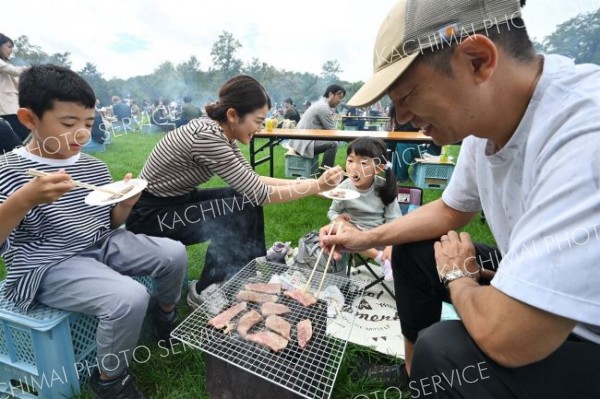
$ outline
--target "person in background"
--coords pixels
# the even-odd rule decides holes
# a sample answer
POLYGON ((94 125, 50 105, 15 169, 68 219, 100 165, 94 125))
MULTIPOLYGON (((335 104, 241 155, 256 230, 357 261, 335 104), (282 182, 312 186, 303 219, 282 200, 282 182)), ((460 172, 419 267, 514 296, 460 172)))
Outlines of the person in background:
MULTIPOLYGON (((9 123, 13 131, 18 137, 20 142, 23 142, 27 137, 30 131, 20 122, 17 116, 17 111, 19 107, 18 102, 18 76, 28 67, 18 67, 8 63, 13 51, 14 41, 0 32, 0 116, 9 123)), ((11 150, 7 146, 6 150, 11 150)))
MULTIPOLYGON (((418 144, 400 143, 393 141, 388 141, 386 144, 393 155, 392 165, 398 181, 405 181, 409 179, 409 166, 413 165, 416 158, 422 158, 424 153, 436 156, 441 155, 441 146, 434 143, 418 144)), ((415 127, 410 123, 398 124, 395 110, 395 106, 392 102, 388 109, 388 115, 390 119, 388 122, 388 130, 395 131, 412 131, 417 132, 421 129, 415 127)))
POLYGON ((130 119, 132 115, 130 107, 126 103, 122 102, 119 96, 113 96, 111 100, 113 104, 112 107, 113 115, 120 121, 124 119, 130 119))
MULTIPOLYGON (((350 200, 333 200, 327 215, 330 221, 335 222, 343 221, 348 222, 360 230, 368 230, 394 220, 402 215, 397 199, 397 190, 396 179, 387 156, 387 147, 382 140, 369 137, 361 137, 351 142, 347 148, 346 173, 350 176, 337 187, 356 191, 361 195, 357 198, 350 200), (380 176, 383 172, 384 176, 380 176)), ((360 253, 378 262, 382 266, 385 281, 392 280, 391 254, 392 246, 384 246, 377 248, 371 248, 360 253)))
POLYGON ((7 272, 3 293, 6 299, 26 311, 37 303, 56 308, 98 317, 99 322, 96 330, 97 354, 97 367, 92 367, 88 390, 94 399, 145 399, 128 370, 150 302, 150 295, 145 287, 130 276, 152 276, 155 282, 154 297, 156 305, 150 308, 156 339, 168 341, 176 319, 176 304, 179 300, 187 263, 187 251, 181 243, 170 239, 134 234, 120 227, 129 214, 139 194, 110 206, 89 206, 84 201, 90 190, 75 187, 74 180, 100 186, 113 182, 107 166, 97 159, 81 152, 81 144, 87 141, 94 119, 95 94, 88 83, 73 71, 54 65, 33 65, 21 75, 18 117, 32 132, 32 139, 28 144, 0 157, 0 253, 6 262, 7 272), (29 168, 47 172, 45 176, 31 178, 25 173, 29 168))
POLYGON ((238 143, 248 144, 256 132, 260 131, 271 105, 270 99, 262 85, 252 77, 242 75, 232 78, 223 85, 216 102, 206 106, 207 117, 193 119, 189 123, 169 132, 153 149, 139 176, 148 181, 148 185, 127 221, 127 228, 133 232, 172 238, 190 245, 210 240, 201 277, 191 283, 187 299, 189 305, 194 308, 199 307, 217 286, 234 275, 252 260, 266 255, 263 209, 262 205, 290 201, 331 189, 341 180, 341 168, 335 168, 322 175, 319 179, 289 180, 260 176, 251 167, 239 148, 238 143), (215 176, 222 178, 229 187, 221 188, 198 187, 215 176))
POLYGON ((300 121, 300 115, 296 108, 295 107, 291 98, 286 98, 283 103, 284 109, 284 116, 283 114, 284 119, 292 120, 297 123, 300 121))
MULTIPOLYGON (((308 109, 302 116, 297 126, 298 129, 336 130, 334 119, 335 108, 340 104, 346 93, 345 89, 338 85, 333 84, 328 86, 322 98, 308 109)), ((289 141, 288 146, 303 157, 312 158, 319 154, 323 154, 322 167, 330 167, 334 166, 338 143, 334 141, 322 141, 293 139, 289 141)))
POLYGON ((192 103, 192 99, 190 96, 186 96, 183 98, 184 104, 182 107, 180 118, 177 122, 177 127, 188 123, 192 120, 201 117, 201 110, 192 103))

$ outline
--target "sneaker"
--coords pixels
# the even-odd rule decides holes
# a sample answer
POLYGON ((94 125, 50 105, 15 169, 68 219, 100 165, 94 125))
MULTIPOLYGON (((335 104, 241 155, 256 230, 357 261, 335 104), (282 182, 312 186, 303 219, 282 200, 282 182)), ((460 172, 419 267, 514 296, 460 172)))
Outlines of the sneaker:
POLYGON ((177 310, 176 308, 171 312, 169 314, 165 314, 160 308, 157 303, 151 312, 153 324, 154 332, 157 341, 169 342, 171 332, 175 329, 176 325, 177 314, 177 310))
POLYGON ((393 279, 393 275, 391 261, 388 259, 383 262, 382 266, 384 273, 384 280, 387 281, 392 281, 393 279))
POLYGON ((291 251, 291 247, 289 242, 284 243, 282 242, 275 242, 271 248, 267 250, 266 260, 271 262, 285 264, 286 255, 291 251))
POLYGON ((120 377, 106 384, 101 381, 98 370, 96 368, 90 379, 88 386, 88 392, 93 399, 146 399, 147 397, 140 391, 128 369, 125 369, 120 377))
POLYGON ((196 286, 197 280, 192 280, 189 285, 189 291, 187 297, 187 303, 192 309, 196 309, 206 302, 206 309, 211 313, 217 315, 228 303, 227 299, 221 289, 219 283, 214 283, 204 289, 201 293, 197 293, 196 286), (210 299, 210 301, 206 301, 210 299))

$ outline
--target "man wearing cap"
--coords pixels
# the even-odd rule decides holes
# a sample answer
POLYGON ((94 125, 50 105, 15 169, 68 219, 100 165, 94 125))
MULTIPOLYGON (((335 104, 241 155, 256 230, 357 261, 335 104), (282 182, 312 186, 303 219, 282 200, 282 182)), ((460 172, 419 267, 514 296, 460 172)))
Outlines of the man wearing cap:
POLYGON ((559 55, 538 55, 534 51, 522 20, 520 0, 402 0, 393 8, 379 30, 374 49, 374 74, 349 102, 351 106, 365 107, 387 94, 395 105, 397 123, 412 123, 440 145, 462 142, 461 152, 452 180, 440 199, 379 228, 359 232, 347 225, 342 233, 327 235, 328 227, 321 229, 322 244, 351 251, 394 244, 392 259, 398 312, 405 341, 406 366, 411 378, 409 387, 412 397, 484 398, 600 398, 600 357, 600 199, 600 67, 593 65, 578 65, 559 55), (455 232, 477 215, 483 209, 498 248, 472 243, 468 234, 455 232), (442 301, 452 302, 462 320, 439 322, 442 301))

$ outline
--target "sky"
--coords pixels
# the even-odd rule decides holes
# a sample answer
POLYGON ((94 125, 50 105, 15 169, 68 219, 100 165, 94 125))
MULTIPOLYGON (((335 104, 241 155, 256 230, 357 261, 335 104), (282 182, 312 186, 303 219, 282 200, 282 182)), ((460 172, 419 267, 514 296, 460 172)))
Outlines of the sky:
MULTIPOLYGON (((249 62, 253 57, 281 69, 319 74, 324 61, 335 59, 339 61, 343 71, 339 77, 348 81, 366 80, 372 72, 372 54, 375 37, 381 23, 396 0, 332 0, 264 1, 228 0, 180 2, 145 0, 52 0, 18 0, 4 3, 2 7, 3 17, 1 32, 14 39, 21 35, 27 35, 31 43, 39 46, 48 54, 69 51, 73 70, 79 70, 88 62, 94 63, 105 78, 124 78, 151 73, 158 65, 167 60, 176 64, 186 60, 193 55, 198 59, 202 70, 207 70, 211 63, 210 50, 221 32, 228 31, 244 46, 236 54, 245 62, 249 62)), ((557 25, 583 12, 593 11, 600 8, 600 0, 528 0, 523 12, 531 36, 539 40, 552 33, 557 25)))

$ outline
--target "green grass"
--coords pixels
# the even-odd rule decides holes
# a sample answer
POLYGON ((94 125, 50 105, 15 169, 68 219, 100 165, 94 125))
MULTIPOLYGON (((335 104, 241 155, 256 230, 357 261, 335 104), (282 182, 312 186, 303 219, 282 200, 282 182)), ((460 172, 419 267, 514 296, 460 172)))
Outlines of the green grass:
MULTIPOLYGON (((138 383, 151 398, 208 398, 205 389, 204 367, 200 352, 177 344, 170 348, 158 348, 151 341, 144 339, 141 343, 151 349, 151 357, 146 361, 146 352, 139 352, 145 363, 135 363, 133 367, 138 383)), ((271 204, 265 207, 266 240, 269 247, 275 241, 291 241, 295 247, 299 238, 307 232, 320 227, 327 223, 326 214, 331 201, 314 196, 284 204, 271 204)), ((117 180, 122 178, 127 172, 132 172, 136 177, 154 146, 164 134, 143 135, 139 133, 129 133, 114 137, 113 142, 106 152, 92 154, 107 163, 113 177, 117 180)), ((381 397, 387 387, 376 381, 353 377, 349 373, 349 369, 364 361, 383 363, 394 363, 398 360, 357 345, 349 344, 334 389, 333 398, 353 398, 360 395, 375 397, 374 391, 381 397)), ((188 246, 190 280, 198 277, 203 264, 207 243, 188 246)), ((475 241, 492 244, 494 240, 486 224, 475 218, 464 230, 469 232, 475 241)), ((275 170, 275 177, 284 177, 283 149, 277 148, 275 152, 276 161, 275 170)), ((441 197, 441 190, 425 190, 425 203, 441 197)), ((337 164, 345 165, 346 146, 342 146, 338 151, 337 164)), ((225 184, 216 177, 202 186, 207 187, 223 186, 225 184)), ((183 300, 179 307, 182 318, 190 312, 183 300)), ((257 172, 263 175, 268 174, 268 165, 264 164, 257 167, 257 172)), ((395 390, 389 390, 385 398, 398 398, 394 394, 395 390)), ((451 154, 457 157, 460 147, 453 147, 451 154)), ((241 146, 247 158, 249 148, 241 146)), ((0 273, 5 274, 4 266, 1 262, 0 273)))

